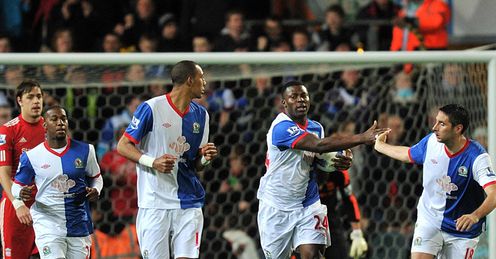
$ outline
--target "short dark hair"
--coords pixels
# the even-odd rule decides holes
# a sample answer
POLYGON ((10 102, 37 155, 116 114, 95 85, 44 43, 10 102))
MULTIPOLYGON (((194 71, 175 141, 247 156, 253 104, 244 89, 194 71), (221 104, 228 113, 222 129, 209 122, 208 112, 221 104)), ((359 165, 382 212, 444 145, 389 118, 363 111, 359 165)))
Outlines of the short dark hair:
POLYGON ((469 126, 469 117, 468 112, 463 106, 456 104, 449 104, 439 108, 440 111, 444 113, 448 116, 449 120, 452 124, 454 126, 461 124, 463 127, 461 134, 462 132, 462 135, 469 126))
POLYGON ((43 90, 40 85, 39 82, 33 79, 25 79, 17 86, 16 91, 16 104, 17 102, 17 97, 22 98, 22 95, 26 93, 29 93, 33 88, 38 87, 42 92, 43 94, 43 90))
POLYGON ((187 60, 183 60, 175 64, 172 69, 171 74, 171 78, 174 85, 177 85, 184 84, 188 78, 189 77, 194 77, 196 74, 196 65, 198 65, 196 62, 187 60))
POLYGON ((302 82, 294 80, 290 81, 289 81, 285 83, 281 89, 281 92, 280 93, 283 98, 284 96, 284 94, 287 88, 292 87, 298 85, 305 85, 302 82))
POLYGON ((345 12, 342 6, 338 4, 335 4, 330 6, 326 9, 326 13, 330 12, 334 12, 338 14, 341 18, 344 18, 345 14, 345 12))
POLYGON ((67 110, 63 107, 60 105, 54 105, 52 106, 51 106, 45 109, 44 113, 44 117, 45 117, 47 113, 51 110, 58 109, 64 110, 66 113, 67 115, 67 110))

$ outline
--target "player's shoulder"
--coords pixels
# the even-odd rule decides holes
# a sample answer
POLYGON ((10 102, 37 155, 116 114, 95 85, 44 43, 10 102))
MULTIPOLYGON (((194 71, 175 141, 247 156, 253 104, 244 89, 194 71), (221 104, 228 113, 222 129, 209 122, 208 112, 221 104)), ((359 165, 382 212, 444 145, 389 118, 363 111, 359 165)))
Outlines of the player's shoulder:
POLYGON ((190 105, 190 109, 197 111, 203 112, 206 113, 207 111, 207 109, 203 106, 195 102, 191 102, 190 105))
POLYGON ((154 107, 158 105, 162 105, 164 103, 162 102, 167 102, 166 96, 164 95, 158 95, 160 96, 153 97, 143 102, 141 105, 148 105, 150 107, 154 107))
POLYGON ((16 117, 7 122, 0 127, 4 128, 8 128, 11 129, 21 125, 21 120, 19 116, 16 117))
POLYGON ((468 142, 467 152, 476 156, 486 153, 487 153, 486 149, 478 142, 477 141, 472 139, 468 139, 469 143, 468 142))
POLYGON ((33 148, 24 152, 31 157, 44 157, 43 153, 44 154, 46 154, 47 150, 48 149, 44 146, 46 145, 45 142, 43 142, 37 145, 33 148))
POLYGON ((71 148, 90 148, 92 145, 89 143, 83 141, 72 139, 70 139, 71 143, 70 142, 71 148))

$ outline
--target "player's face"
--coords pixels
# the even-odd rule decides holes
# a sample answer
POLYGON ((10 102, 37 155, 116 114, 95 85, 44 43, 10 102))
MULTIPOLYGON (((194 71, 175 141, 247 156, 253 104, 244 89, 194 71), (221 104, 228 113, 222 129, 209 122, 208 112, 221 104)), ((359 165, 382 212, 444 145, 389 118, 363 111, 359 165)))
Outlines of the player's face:
POLYGON ((48 111, 45 115, 45 119, 44 126, 46 130, 48 139, 63 140, 67 137, 67 133, 68 121, 67 116, 65 110, 57 108, 55 108, 48 111))
POLYGON ((301 85, 296 85, 291 87, 287 87, 284 95, 283 104, 287 113, 290 117, 297 118, 305 117, 307 115, 310 105, 310 101, 309 97, 308 92, 305 86, 301 85))
POLYGON ((205 92, 206 81, 204 77, 204 73, 201 67, 197 65, 196 66, 196 72, 195 76, 192 81, 192 92, 193 98, 201 98, 202 95, 206 93, 205 92))
POLYGON ((436 117, 436 122, 432 129, 437 138, 438 142, 445 143, 450 141, 456 137, 457 135, 457 127, 453 126, 451 122, 449 121, 449 117, 444 113, 440 111, 439 111, 436 117))
POLYGON ((21 97, 22 98, 17 98, 18 103, 21 108, 21 113, 24 118, 28 117, 33 118, 37 118, 41 116, 43 104, 43 97, 41 89, 38 87, 34 87, 28 92, 24 93, 21 97))

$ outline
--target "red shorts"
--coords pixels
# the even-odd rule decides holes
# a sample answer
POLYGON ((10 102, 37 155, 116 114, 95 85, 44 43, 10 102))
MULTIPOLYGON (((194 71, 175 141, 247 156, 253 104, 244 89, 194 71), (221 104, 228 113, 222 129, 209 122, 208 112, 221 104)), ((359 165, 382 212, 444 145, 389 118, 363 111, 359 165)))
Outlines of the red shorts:
POLYGON ((16 212, 10 200, 4 195, 0 204, 0 219, 1 237, 3 253, 3 258, 28 259, 33 254, 37 254, 38 250, 35 244, 35 234, 32 226, 28 226, 19 222, 16 212))

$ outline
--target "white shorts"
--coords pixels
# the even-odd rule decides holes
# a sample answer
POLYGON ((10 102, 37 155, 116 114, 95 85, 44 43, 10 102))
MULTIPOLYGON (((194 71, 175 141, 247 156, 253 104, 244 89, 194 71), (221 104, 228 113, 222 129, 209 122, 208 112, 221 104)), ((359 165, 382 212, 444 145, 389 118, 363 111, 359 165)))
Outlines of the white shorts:
POLYGON ((323 205, 319 201, 306 208, 300 210, 288 211, 282 211, 260 201, 259 205, 258 220, 258 225, 260 234, 261 244, 266 258, 289 258, 292 251, 302 244, 318 244, 330 246, 330 238, 327 215, 327 207, 323 205))
POLYGON ((457 237, 444 232, 433 226, 429 226, 429 224, 423 224, 417 223, 416 225, 412 242, 411 253, 417 252, 431 254, 437 256, 437 258, 472 258, 479 241, 479 237, 473 238, 469 238, 457 237))
POLYGON ((144 259, 161 258, 170 258, 172 254, 174 258, 180 257, 195 258, 199 258, 199 251, 203 226, 203 216, 201 208, 179 209, 162 209, 140 208, 139 209, 136 221, 138 239, 142 255, 144 259))
POLYGON ((35 241, 36 245, 38 248, 41 259, 59 259, 63 258, 68 259, 82 259, 89 258, 90 254, 91 242, 91 236, 81 237, 65 237, 54 235, 48 234, 44 234, 40 235, 35 231, 36 236, 35 241))

